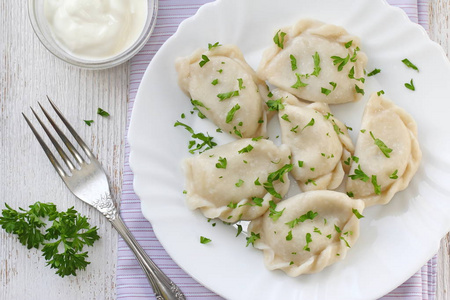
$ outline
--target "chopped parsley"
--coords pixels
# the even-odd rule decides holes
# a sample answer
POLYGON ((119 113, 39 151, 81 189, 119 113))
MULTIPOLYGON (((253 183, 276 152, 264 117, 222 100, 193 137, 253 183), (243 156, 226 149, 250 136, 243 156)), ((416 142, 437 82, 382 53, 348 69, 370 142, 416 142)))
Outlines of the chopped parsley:
POLYGON ((284 38, 286 34, 286 33, 279 30, 275 35, 273 38, 274 43, 280 48, 283 49, 284 47, 284 38))
POLYGON ((83 121, 87 124, 85 125, 91 126, 91 124, 95 121, 93 120, 85 120, 83 121))
POLYGON ((291 241, 292 239, 292 230, 290 230, 287 235, 286 238, 287 241, 291 241))
POLYGON ((353 208, 352 211, 355 216, 359 219, 364 218, 364 217, 358 210, 353 208))
POLYGON ((199 63, 200 67, 203 67, 206 63, 210 61, 208 57, 205 55, 200 56, 202 57, 202 59, 199 63))
POLYGON ((231 98, 237 96, 239 96, 239 92, 240 91, 236 90, 234 91, 233 91, 225 93, 221 93, 217 94, 217 96, 220 100, 218 101, 223 101, 223 100, 231 98))
POLYGON ((190 134, 191 132, 191 137, 195 140, 189 142, 189 146, 188 146, 190 154, 194 154, 196 150, 197 151, 204 150, 199 153, 210 149, 217 145, 217 143, 213 142, 213 137, 209 137, 208 132, 206 135, 202 133, 195 133, 193 129, 189 126, 181 122, 177 121, 176 121, 174 125, 174 127, 181 126, 185 128, 190 134), (199 140, 199 142, 196 142, 195 139, 199 140), (194 145, 196 145, 196 148, 193 148, 194 145))
POLYGON ((241 78, 236 79, 238 80, 239 90, 245 89, 247 87, 243 86, 243 79, 241 78))
POLYGON ((351 62, 356 62, 357 58, 357 52, 360 51, 360 48, 358 47, 357 46, 354 50, 352 57, 350 59, 351 62))
POLYGON ((227 114, 226 119, 226 123, 231 123, 237 110, 241 109, 240 108, 239 104, 236 104, 235 106, 231 108, 229 112, 227 114))
POLYGON ((381 70, 376 68, 375 69, 367 74, 367 77, 370 77, 375 75, 381 72, 381 70))
POLYGON ((98 108, 97 110, 97 114, 103 117, 109 117, 110 115, 110 114, 101 108, 98 108))
POLYGON ((220 82, 219 81, 218 79, 214 79, 211 83, 212 85, 216 85, 220 82))
POLYGON ((308 212, 291 221, 284 223, 290 227, 288 228, 294 228, 297 224, 302 223, 307 220, 313 220, 318 214, 317 212, 309 211, 308 212))
POLYGON ((208 43, 208 50, 210 50, 217 47, 221 46, 222 45, 218 43, 220 42, 217 42, 213 44, 208 43))
POLYGON ((343 58, 342 58, 338 56, 332 56, 331 59, 333 60, 333 64, 336 65, 338 65, 338 71, 342 71, 344 66, 347 64, 350 58, 350 56, 348 53, 347 57, 343 58))
POLYGON ((381 187, 382 186, 378 185, 377 181, 377 177, 376 175, 372 175, 371 180, 372 185, 374 186, 374 190, 375 194, 380 195, 381 193, 381 187))
POLYGON ((374 137, 373 133, 370 130, 370 134, 372 138, 373 139, 376 146, 378 146, 381 151, 385 156, 385 157, 390 158, 389 152, 390 153, 394 150, 388 147, 387 147, 385 143, 379 139, 374 137))
POLYGON ((266 103, 269 109, 269 111, 277 111, 281 110, 285 108, 284 104, 282 102, 282 98, 275 100, 268 100, 266 103))
POLYGON ((308 84, 301 81, 301 77, 302 75, 298 73, 295 73, 295 74, 297 78, 297 79, 296 83, 291 86, 291 88, 298 89, 300 87, 304 87, 308 85, 308 84))
POLYGON ((312 241, 311 235, 310 233, 306 233, 305 240, 306 238, 306 244, 303 249, 303 250, 308 251, 310 251, 309 245, 312 241))
POLYGON ((288 122, 291 122, 288 115, 287 114, 283 114, 285 115, 281 116, 281 120, 282 119, 288 122))
POLYGON ((349 175, 349 177, 353 180, 358 180, 358 179, 364 182, 366 182, 370 179, 367 174, 365 174, 362 170, 360 165, 358 163, 358 167, 354 170, 355 174, 353 175, 349 175))
POLYGON ((306 128, 314 125, 315 123, 315 121, 313 117, 309 122, 309 123, 304 126, 301 130, 302 131, 306 128))
POLYGON ((207 244, 211 242, 212 240, 203 236, 200 236, 200 243, 203 244, 207 244))
POLYGON ((272 200, 270 200, 269 203, 269 216, 273 221, 277 221, 282 215, 284 211, 287 208, 282 208, 284 209, 280 211, 276 211, 277 204, 272 200))
POLYGON ((321 70, 320 65, 320 57, 318 53, 319 52, 315 52, 315 54, 311 57, 313 57, 314 65, 314 71, 309 75, 318 77, 320 73, 321 70))
POLYGON ((365 95, 365 93, 364 89, 360 88, 359 86, 355 84, 355 89, 356 93, 358 93, 362 95, 365 95))
POLYGON ((404 84, 406 88, 411 89, 409 90, 415 91, 415 87, 413 81, 413 79, 411 79, 410 83, 406 83, 404 84))
POLYGON ((346 193, 349 197, 354 197, 354 193, 350 191, 346 193))
POLYGON ((381 95, 385 94, 384 90, 381 90, 377 92, 377 96, 381 96, 381 95))
POLYGON ((321 89, 321 93, 325 94, 327 97, 331 92, 331 90, 327 89, 322 87, 321 89))
POLYGON ((219 157, 218 161, 219 162, 215 164, 216 168, 226 169, 227 165, 227 159, 225 158, 219 157))
POLYGON ((398 170, 397 169, 388 177, 391 179, 398 179, 398 174, 397 176, 398 170))
POLYGON ((201 101, 197 100, 192 100, 191 98, 191 101, 192 105, 198 107, 202 107, 206 109, 207 110, 209 110, 209 108, 204 105, 201 101))
POLYGON ((304 162, 302 161, 298 161, 298 165, 299 167, 303 167, 304 162))
POLYGON ((249 145, 245 147, 238 151, 239 154, 245 153, 249 153, 252 149, 253 150, 254 147, 253 146, 249 144, 249 145))
POLYGON ((351 80, 352 79, 359 81, 363 83, 365 83, 365 78, 363 77, 359 78, 355 78, 354 76, 355 72, 354 66, 353 65, 349 72, 348 76, 351 80))
POLYGON ((253 232, 250 233, 252 234, 248 237, 246 237, 247 242, 246 247, 248 247, 251 243, 254 247, 254 242, 259 239, 260 239, 260 233, 256 234, 253 232))
POLYGON ((291 66, 292 71, 295 71, 297 68, 297 61, 295 57, 291 54, 290 56, 291 66))
POLYGON ((419 71, 418 67, 415 65, 410 61, 406 58, 401 61, 408 67, 413 69, 417 71, 419 71))
POLYGON ((296 133, 297 133, 297 130, 299 126, 298 125, 296 126, 291 128, 290 131, 296 133))
POLYGON ((243 185, 244 181, 241 179, 240 178, 236 184, 235 182, 235 186, 237 187, 241 187, 243 185))
POLYGON ((346 43, 345 43, 344 47, 345 45, 345 49, 346 47, 347 49, 351 47, 353 42, 353 40, 350 41, 346 43))

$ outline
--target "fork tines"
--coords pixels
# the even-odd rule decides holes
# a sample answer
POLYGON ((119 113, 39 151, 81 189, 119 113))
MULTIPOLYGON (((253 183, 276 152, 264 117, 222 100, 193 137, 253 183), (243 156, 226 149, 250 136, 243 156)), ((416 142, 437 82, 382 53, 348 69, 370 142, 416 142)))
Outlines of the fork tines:
MULTIPOLYGON (((48 120, 78 164, 81 165, 87 163, 84 159, 54 121, 40 103, 38 102, 41 109, 48 120)), ((30 121, 23 112, 22 114, 47 156, 58 173, 61 177, 68 176, 44 141, 30 121)), ((34 115, 40 124, 69 170, 71 172, 77 168, 50 132, 33 108, 31 108, 34 115)), ((48 101, 57 114, 79 145, 89 159, 94 157, 91 151, 66 119, 61 112, 47 95, 48 101)))

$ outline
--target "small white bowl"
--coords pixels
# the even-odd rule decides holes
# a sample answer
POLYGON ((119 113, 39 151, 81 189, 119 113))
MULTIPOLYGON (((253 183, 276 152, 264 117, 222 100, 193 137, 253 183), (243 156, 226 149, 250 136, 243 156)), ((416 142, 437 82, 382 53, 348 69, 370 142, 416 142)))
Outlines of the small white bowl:
POLYGON ((118 54, 109 58, 93 60, 77 57, 69 53, 63 48, 59 44, 55 39, 48 25, 44 12, 44 0, 28 0, 28 11, 30 20, 35 33, 43 45, 53 54, 60 59, 70 64, 80 67, 90 69, 104 69, 114 67, 123 63, 130 59, 142 49, 151 35, 156 22, 158 7, 158 0, 148 0, 148 12, 146 22, 142 31, 138 38, 129 48, 118 54))

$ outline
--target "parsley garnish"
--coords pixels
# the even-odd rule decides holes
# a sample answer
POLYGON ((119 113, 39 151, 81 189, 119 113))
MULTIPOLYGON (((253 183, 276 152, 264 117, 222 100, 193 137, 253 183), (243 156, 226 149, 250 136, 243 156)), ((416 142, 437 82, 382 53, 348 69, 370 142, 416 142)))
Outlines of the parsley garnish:
POLYGON ((236 237, 239 236, 242 231, 243 230, 242 225, 238 224, 237 225, 237 232, 236 237))
POLYGON ((356 62, 357 58, 357 52, 360 51, 360 48, 358 47, 357 46, 354 50, 352 57, 350 59, 351 62, 356 62))
POLYGON ((313 232, 316 233, 317 233, 321 235, 322 235, 322 234, 319 228, 315 227, 314 228, 313 232))
POLYGON ((284 48, 284 38, 286 34, 286 33, 279 30, 275 35, 273 39, 274 43, 279 47, 282 49, 284 48))
POLYGON ((413 79, 411 79, 410 83, 406 83, 404 84, 406 88, 411 89, 409 90, 415 91, 415 87, 413 81, 413 79))
POLYGON ((338 56, 332 56, 331 59, 333 59, 333 63, 334 65, 338 65, 338 71, 342 71, 344 66, 347 64, 350 58, 350 56, 348 53, 347 57, 343 58, 342 58, 338 56))
POLYGON ((312 118, 307 125, 306 125, 300 130, 302 131, 306 128, 314 125, 315 123, 315 122, 314 118, 312 118))
POLYGON ((297 133, 297 130, 299 126, 298 125, 296 126, 291 128, 290 131, 296 133, 297 133))
POLYGON ((259 177, 254 181, 254 185, 259 186, 261 186, 261 183, 259 181, 259 177))
POLYGON ((288 122, 291 122, 288 115, 287 114, 283 114, 285 115, 281 116, 282 119, 288 122))
POLYGON ((226 169, 227 165, 227 159, 225 158, 219 157, 218 161, 220 161, 215 165, 217 169, 218 168, 226 169))
POLYGON ((237 187, 241 187, 244 182, 242 179, 239 179, 237 183, 235 183, 236 188, 237 187))
POLYGON ((210 61, 208 57, 205 55, 200 56, 202 57, 202 59, 199 63, 200 67, 203 67, 206 63, 210 61))
POLYGON ((377 96, 382 96, 380 95, 385 94, 384 90, 381 90, 377 92, 377 96))
POLYGON ((288 172, 292 170, 293 166, 292 164, 287 164, 283 166, 283 167, 276 171, 269 174, 267 180, 263 185, 264 188, 272 195, 277 198, 281 199, 282 197, 275 189, 273 185, 274 181, 278 180, 283 183, 284 183, 283 175, 288 172))
POLYGON ((354 193, 350 191, 346 193, 349 197, 354 197, 354 193))
POLYGON ((218 144, 212 141, 214 137, 210 137, 208 134, 206 135, 202 133, 195 133, 193 129, 189 126, 181 122, 177 121, 176 121, 174 125, 174 127, 180 126, 184 127, 187 131, 191 133, 193 139, 197 139, 201 142, 198 142, 196 148, 191 148, 197 143, 194 141, 190 141, 189 144, 189 153, 194 154, 196 150, 197 151, 201 150, 205 147, 204 151, 208 150, 212 148, 218 144))
POLYGON ((347 48, 347 49, 351 47, 353 42, 353 40, 350 41, 346 43, 345 44, 345 48, 347 48))
POLYGON ((303 167, 304 162, 302 161, 298 161, 298 165, 299 167, 303 167))
POLYGON ((293 88, 298 89, 300 87, 304 87, 308 85, 308 84, 301 81, 301 74, 297 73, 295 73, 295 74, 297 78, 297 82, 290 87, 293 88))
POLYGON ((45 203, 38 202, 29 206, 29 210, 19 208, 18 212, 5 203, 7 209, 3 209, 0 219, 0 224, 7 233, 12 233, 17 235, 20 242, 29 249, 34 248, 39 249, 43 244, 42 253, 51 268, 57 269, 56 274, 62 277, 69 275, 76 275, 76 270, 84 270, 89 263, 86 259, 88 257, 87 252, 82 252, 85 245, 92 246, 94 242, 100 238, 97 232, 97 227, 91 227, 87 220, 87 217, 82 216, 72 207, 64 212, 58 212, 54 203, 45 203), (51 226, 44 221, 47 217, 51 226), (45 228, 45 235, 43 232, 45 228))
POLYGON ((249 144, 249 145, 245 147, 238 151, 239 154, 246 153, 251 152, 249 151, 253 150, 254 147, 253 146, 249 144))
POLYGON ((343 240, 348 248, 351 248, 349 244, 345 238, 341 236, 340 239, 343 240))
POLYGON ((325 94, 327 97, 331 92, 331 90, 327 89, 322 87, 321 89, 321 93, 325 94))
POLYGON ((243 79, 241 78, 236 79, 238 80, 239 90, 245 89, 247 87, 243 86, 243 79))
POLYGON ((264 136, 260 136, 258 137, 252 138, 252 141, 258 141, 262 139, 263 137, 264 136))
POLYGON ((359 219, 363 218, 365 217, 361 214, 360 213, 357 209, 352 209, 353 214, 359 219))
POLYGON ((416 67, 418 66, 416 66, 406 58, 401 61, 408 67, 413 69, 417 71, 418 71, 420 70, 416 67))
POLYGON ((280 211, 276 211, 277 204, 272 200, 270 200, 269 203, 269 216, 273 221, 277 221, 282 215, 285 209, 284 207, 284 209, 280 211))
POLYGON ((233 209, 237 208, 237 203, 231 202, 226 206, 233 209))
POLYGON ((371 180, 372 185, 374 186, 374 190, 375 194, 379 195, 380 193, 381 195, 381 186, 377 184, 377 177, 376 175, 372 175, 371 180))
POLYGON ((93 120, 85 120, 83 121, 87 124, 85 125, 91 126, 91 124, 95 121, 93 120))
POLYGON ((208 50, 210 50, 217 47, 221 46, 222 45, 218 43, 220 42, 217 42, 213 44, 208 43, 208 50))
POLYGON ((363 83, 365 83, 365 78, 363 77, 359 78, 355 78, 354 76, 355 72, 354 67, 353 65, 349 72, 348 76, 351 80, 352 79, 359 81, 363 83))
POLYGON ((376 68, 377 69, 375 69, 369 73, 368 72, 367 77, 370 77, 375 75, 381 72, 381 70, 376 68))
POLYGON ((109 117, 110 115, 110 114, 101 108, 98 108, 97 113, 99 115, 103 117, 109 117))
POLYGON ((370 178, 363 172, 360 165, 358 165, 357 169, 354 170, 355 174, 353 175, 349 175, 349 176, 352 180, 356 180, 358 179, 364 181, 362 182, 367 182, 370 178))
POLYGON ((284 223, 290 227, 288 228, 294 228, 297 224, 302 223, 307 220, 313 220, 318 214, 317 212, 309 211, 308 212, 293 220, 289 222, 284 223))
POLYGON ((287 242, 288 241, 292 240, 292 230, 290 230, 287 235, 286 238, 287 242))
POLYGON ((209 110, 209 108, 204 105, 201 101, 197 100, 191 100, 191 104, 194 106, 198 107, 202 107, 206 109, 207 110, 209 110))
POLYGON ((246 238, 247 242, 246 247, 248 247, 251 243, 253 247, 254 246, 254 242, 259 239, 260 239, 260 233, 256 234, 253 232, 252 231, 250 236, 246 238))
POLYGON ((334 225, 335 230, 339 233, 341 233, 342 232, 340 228, 336 225, 334 225))
POLYGON ((310 233, 306 233, 306 237, 305 235, 306 240, 306 244, 303 249, 303 250, 308 251, 310 251, 309 244, 310 243, 312 242, 311 234, 310 233))
POLYGON ((290 56, 291 66, 292 71, 295 71, 297 68, 297 61, 295 57, 291 54, 290 56))
POLYGON ((370 130, 370 134, 372 138, 374 141, 375 145, 379 147, 379 148, 382 152, 387 158, 390 158, 389 152, 390 153, 394 150, 386 146, 384 142, 379 139, 374 137, 373 133, 370 130))
POLYGON ((398 179, 398 174, 397 176, 398 170, 397 169, 388 177, 391 179, 398 179))
POLYGON ((236 104, 235 106, 231 108, 231 109, 228 113, 226 117, 226 123, 231 123, 237 110, 241 109, 240 108, 239 104, 236 104))
POLYGON ((332 120, 333 126, 333 128, 337 135, 342 134, 344 134, 340 128, 335 122, 336 121, 332 120))
POLYGON ((320 73, 321 70, 320 65, 320 57, 318 53, 319 52, 315 52, 315 54, 311 57, 313 57, 314 65, 314 71, 309 75, 318 77, 320 73))
POLYGON ((223 101, 223 100, 231 98, 237 96, 239 96, 239 91, 237 90, 229 92, 217 94, 217 96, 220 100, 218 101, 223 101))
POLYGON ((216 85, 220 82, 219 81, 218 79, 214 79, 211 83, 212 85, 216 85))
POLYGON ((357 94, 358 93, 364 95, 365 93, 364 89, 360 88, 359 86, 355 84, 355 89, 357 94))
POLYGON ((268 100, 266 103, 269 109, 269 111, 277 111, 281 110, 285 108, 284 104, 282 102, 282 98, 275 100, 268 100))
POLYGON ((200 243, 203 244, 207 244, 211 242, 211 239, 207 238, 203 236, 200 236, 200 243))

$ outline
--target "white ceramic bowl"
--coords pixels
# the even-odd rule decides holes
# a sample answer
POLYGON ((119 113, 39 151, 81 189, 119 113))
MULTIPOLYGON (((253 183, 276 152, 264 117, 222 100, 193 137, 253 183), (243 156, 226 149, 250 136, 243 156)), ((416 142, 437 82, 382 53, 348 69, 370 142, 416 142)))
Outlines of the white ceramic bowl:
POLYGON ((122 52, 114 56, 104 59, 94 59, 94 60, 77 57, 69 53, 57 43, 47 23, 44 12, 44 4, 45 0, 28 0, 28 11, 30 20, 33 28, 37 36, 43 45, 53 54, 60 59, 68 63, 79 67, 91 69, 104 69, 113 67, 121 64, 127 61, 140 51, 150 37, 156 22, 158 7, 158 0, 148 0, 148 9, 147 20, 141 33, 137 40, 128 48, 122 52))

